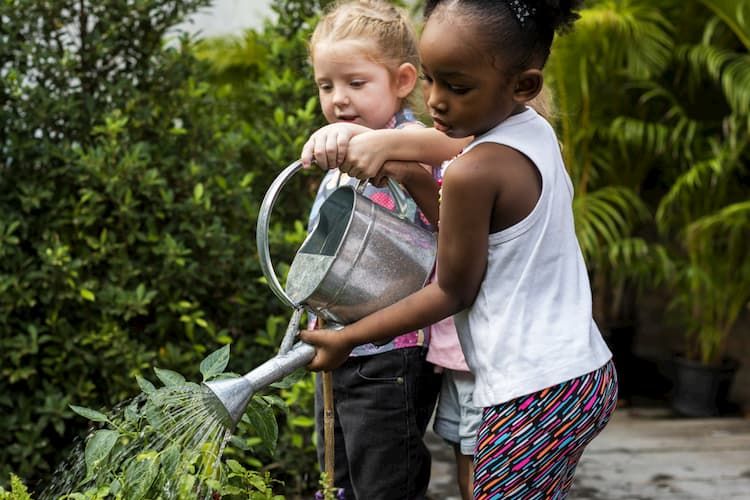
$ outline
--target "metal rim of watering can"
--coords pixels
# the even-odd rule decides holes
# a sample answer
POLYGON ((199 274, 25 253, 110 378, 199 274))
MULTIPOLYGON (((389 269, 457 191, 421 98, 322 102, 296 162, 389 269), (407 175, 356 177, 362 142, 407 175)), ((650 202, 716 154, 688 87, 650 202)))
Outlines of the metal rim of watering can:
POLYGON ((274 270, 270 255, 270 251, 268 239, 268 235, 270 220, 270 212, 277 199, 281 189, 291 177, 303 167, 301 160, 298 160, 286 167, 274 180, 267 191, 261 204, 256 230, 256 242, 260 261, 261 269, 273 293, 286 305, 296 309, 301 306, 294 302, 286 293, 280 283, 274 270))
MULTIPOLYGON (((261 204, 256 229, 256 241, 261 269, 273 293, 286 305, 298 310, 302 305, 292 300, 281 285, 275 271, 271 260, 268 236, 271 211, 277 200, 280 192, 292 176, 303 168, 302 160, 297 160, 286 167, 274 180, 269 187, 261 204)), ((398 210, 398 215, 402 218, 406 217, 407 211, 406 197, 402 188, 393 179, 387 178, 387 184, 398 210)), ((367 184, 368 180, 361 180, 355 189, 360 195, 367 184)))

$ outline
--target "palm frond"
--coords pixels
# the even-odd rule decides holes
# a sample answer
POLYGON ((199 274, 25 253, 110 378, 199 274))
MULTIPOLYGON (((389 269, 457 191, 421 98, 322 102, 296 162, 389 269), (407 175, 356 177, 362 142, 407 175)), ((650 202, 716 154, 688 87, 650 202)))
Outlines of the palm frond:
POLYGON ((673 140, 673 133, 674 127, 668 124, 661 122, 657 123, 624 116, 618 116, 611 123, 609 129, 609 135, 612 139, 635 147, 640 151, 648 155, 663 155, 668 153, 672 150, 673 140))
POLYGON ((633 190, 622 186, 609 186, 575 197, 573 207, 576 229, 583 253, 589 262, 597 262, 602 260, 606 248, 629 236, 636 223, 649 217, 649 213, 644 203, 633 190))
POLYGON ((736 58, 726 68, 722 76, 722 84, 725 95, 728 101, 735 112, 742 115, 746 115, 750 114, 750 55, 745 54, 736 58))
POLYGON ((642 238, 633 237, 621 239, 610 246, 607 255, 609 265, 615 278, 626 279, 637 286, 641 287, 658 285, 674 273, 675 265, 667 251, 662 245, 649 242, 642 238))
POLYGON ((583 50, 577 54, 596 54, 599 59, 600 67, 602 62, 604 67, 623 67, 634 77, 644 77, 659 72, 670 59, 673 42, 671 35, 673 29, 671 24, 651 2, 635 0, 610 0, 600 2, 581 12, 581 17, 576 23, 574 35, 580 44, 576 43, 583 50))
POLYGON ((710 9, 729 26, 747 50, 750 50, 750 0, 701 0, 701 3, 710 9))

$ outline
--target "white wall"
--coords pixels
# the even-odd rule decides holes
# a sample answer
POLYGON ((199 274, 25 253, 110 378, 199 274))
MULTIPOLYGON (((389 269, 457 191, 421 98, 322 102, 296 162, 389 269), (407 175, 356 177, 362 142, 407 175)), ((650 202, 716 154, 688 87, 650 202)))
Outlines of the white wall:
POLYGON ((192 17, 190 22, 183 24, 179 28, 204 37, 239 34, 246 28, 261 28, 264 19, 270 17, 273 13, 269 6, 272 0, 214 0, 211 7, 205 8, 192 17))

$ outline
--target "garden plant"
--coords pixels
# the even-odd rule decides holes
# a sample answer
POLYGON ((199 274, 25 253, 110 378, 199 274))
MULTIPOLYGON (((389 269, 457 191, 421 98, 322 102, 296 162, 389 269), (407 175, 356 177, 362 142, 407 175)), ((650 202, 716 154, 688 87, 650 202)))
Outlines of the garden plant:
MULTIPOLYGON (((200 378, 201 360, 231 345, 228 371, 242 373, 274 355, 290 315, 262 281, 254 237, 259 204, 273 177, 296 157, 309 134, 323 123, 307 58, 306 39, 326 0, 273 0, 274 18, 238 37, 198 41, 173 28, 211 0, 4 0, 0 1, 0 429, 0 499, 36 497, 51 480, 55 467, 74 452, 76 438, 95 430, 78 413, 100 420, 110 419, 107 409, 153 388, 144 380, 153 372, 164 385, 200 378)), ((664 311, 663 326, 684 330, 683 353, 704 365, 716 364, 725 357, 737 325, 750 299, 750 205, 747 201, 750 121, 750 0, 591 0, 571 34, 559 38, 544 74, 557 109, 553 117, 575 188, 576 225, 582 249, 592 272, 598 320, 605 329, 622 320, 637 322, 638 300, 653 294, 668 296, 671 307, 664 311)), ((225 473, 211 488, 226 495, 309 497, 320 485, 313 441, 313 376, 303 375, 252 404, 246 419, 223 452, 225 473)), ((281 275, 304 237, 307 212, 320 176, 312 172, 294 178, 274 212, 269 241, 281 275)), ((77 494, 96 498, 111 482, 77 494)), ((96 442, 109 446, 114 436, 103 432, 96 442)))

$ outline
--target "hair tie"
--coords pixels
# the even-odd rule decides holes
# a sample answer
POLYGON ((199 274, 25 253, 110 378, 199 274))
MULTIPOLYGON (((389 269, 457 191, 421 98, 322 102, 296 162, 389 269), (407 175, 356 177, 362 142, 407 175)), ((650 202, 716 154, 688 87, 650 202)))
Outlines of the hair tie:
POLYGON ((530 6, 521 0, 508 0, 506 3, 514 16, 522 27, 524 27, 529 17, 536 14, 536 7, 530 6))

